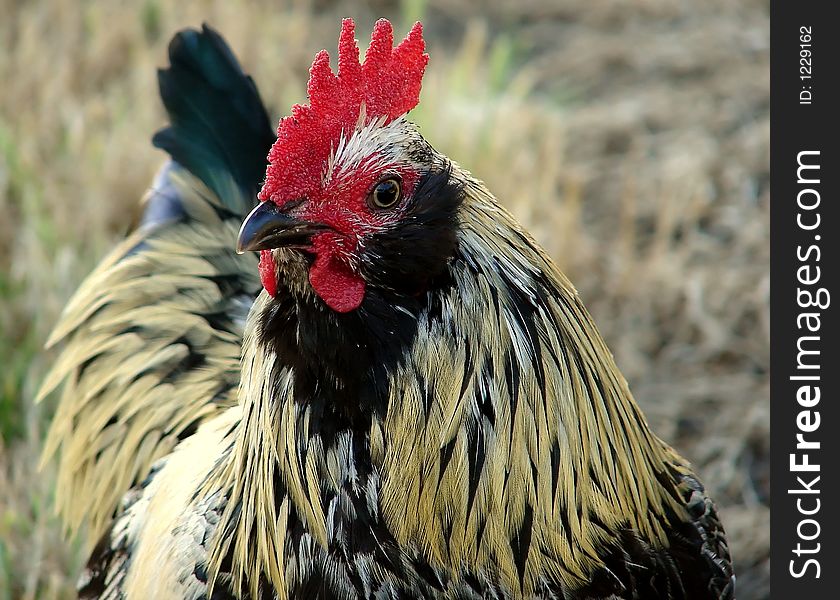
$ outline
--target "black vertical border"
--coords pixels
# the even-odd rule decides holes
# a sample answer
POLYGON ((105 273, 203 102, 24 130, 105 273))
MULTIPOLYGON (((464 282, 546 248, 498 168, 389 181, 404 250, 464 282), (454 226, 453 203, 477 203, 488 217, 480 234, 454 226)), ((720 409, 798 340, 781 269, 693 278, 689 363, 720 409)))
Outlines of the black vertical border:
MULTIPOLYGON (((837 382, 840 377, 836 338, 840 337, 835 304, 840 302, 837 286, 838 243, 840 219, 836 206, 840 201, 840 175, 836 139, 840 132, 840 99, 835 81, 840 75, 840 23, 829 16, 834 3, 815 0, 804 2, 774 0, 771 4, 771 463, 771 581, 774 598, 799 600, 840 598, 840 538, 837 525, 840 512, 832 494, 835 478, 839 478, 840 404, 837 382), (819 155, 807 155, 808 162, 820 164, 818 185, 798 182, 798 154, 804 151, 819 151, 819 155), (798 416, 805 410, 813 411, 801 421, 809 428, 819 411, 820 424, 816 431, 803 434, 808 441, 821 443, 819 449, 797 451, 798 416), (828 308, 822 309, 800 307, 797 294, 803 289, 815 293, 822 286, 832 295, 828 308), (801 62, 801 27, 811 27, 811 80, 802 79, 801 62), (819 355, 807 355, 820 368, 806 371, 797 368, 798 342, 805 335, 820 337, 799 344, 819 351, 819 355), (821 387, 819 404, 807 408, 798 404, 797 391, 805 383, 821 387), (798 205, 798 194, 807 187, 819 192, 820 206, 806 213, 798 205), (820 472, 792 472, 790 455, 795 452, 799 463, 805 451, 811 464, 820 464, 820 472), (819 332, 809 332, 798 315, 819 312, 819 332), (808 232, 797 225, 797 216, 808 225, 814 224, 816 212, 820 214, 820 226, 808 232), (820 282, 803 286, 797 276, 815 277, 817 266, 820 270, 820 282), (791 376, 817 373, 819 381, 794 381, 791 376), (801 91, 812 92, 811 104, 800 103, 801 91), (816 564, 805 564, 809 558, 819 562, 819 578, 816 564), (800 511, 813 511, 819 503, 819 510, 810 516, 800 511), (820 493, 801 493, 808 486, 820 493), (818 527, 807 518, 819 523, 819 534, 811 540, 818 527), (815 244, 820 251, 806 252, 815 244), (810 265, 808 271, 798 271, 805 264, 810 265)), ((813 204, 817 196, 807 191, 803 196, 804 204, 813 204)), ((815 170, 801 172, 805 178, 814 178, 815 170)), ((749 596, 749 590, 741 589, 738 595, 749 596)))

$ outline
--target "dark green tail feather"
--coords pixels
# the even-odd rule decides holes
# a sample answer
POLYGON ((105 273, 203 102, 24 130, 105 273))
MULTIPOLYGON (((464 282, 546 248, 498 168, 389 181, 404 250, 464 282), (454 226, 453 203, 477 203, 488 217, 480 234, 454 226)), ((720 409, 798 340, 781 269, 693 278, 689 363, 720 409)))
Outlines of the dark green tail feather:
POLYGON ((220 199, 225 207, 237 214, 244 215, 256 202, 255 196, 264 177, 268 153, 275 138, 267 113, 253 80, 245 74, 229 47, 216 31, 204 24, 200 32, 192 29, 183 30, 174 36, 169 46, 170 68, 159 70, 158 77, 161 97, 172 124, 156 133, 152 141, 155 146, 168 152, 174 160, 204 182, 220 199), (231 193, 231 178, 241 193, 231 193))

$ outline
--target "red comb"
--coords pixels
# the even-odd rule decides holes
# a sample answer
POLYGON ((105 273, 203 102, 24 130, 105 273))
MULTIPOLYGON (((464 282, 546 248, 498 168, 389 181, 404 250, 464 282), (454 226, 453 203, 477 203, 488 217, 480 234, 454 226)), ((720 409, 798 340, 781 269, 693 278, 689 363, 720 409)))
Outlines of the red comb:
POLYGON ((270 151, 265 183, 259 195, 260 200, 271 200, 280 205, 290 200, 305 196, 320 183, 329 155, 338 144, 342 131, 349 135, 358 124, 362 103, 365 107, 366 123, 384 116, 386 124, 418 105, 423 73, 428 60, 422 35, 422 25, 417 21, 403 41, 393 49, 393 30, 389 21, 382 19, 376 21, 363 65, 359 60, 359 49, 354 37, 355 26, 352 19, 344 19, 338 46, 338 75, 332 72, 329 55, 325 49, 317 54, 310 69, 308 88, 309 105, 293 105, 291 116, 281 119, 278 129, 278 138, 270 151))

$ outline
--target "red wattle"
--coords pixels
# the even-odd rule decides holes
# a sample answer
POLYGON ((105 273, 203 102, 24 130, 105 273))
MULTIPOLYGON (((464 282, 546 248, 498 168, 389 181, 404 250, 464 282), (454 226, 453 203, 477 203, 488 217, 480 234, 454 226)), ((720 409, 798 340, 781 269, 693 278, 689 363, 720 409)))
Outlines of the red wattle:
POLYGON ((318 296, 333 310, 340 313, 345 313, 357 309, 362 303, 365 292, 365 283, 363 279, 351 271, 345 264, 326 255, 319 254, 309 271, 309 280, 318 296))
POLYGON ((272 297, 276 297, 277 286, 276 273, 276 265, 271 250, 263 250, 260 252, 259 273, 263 286, 272 297))

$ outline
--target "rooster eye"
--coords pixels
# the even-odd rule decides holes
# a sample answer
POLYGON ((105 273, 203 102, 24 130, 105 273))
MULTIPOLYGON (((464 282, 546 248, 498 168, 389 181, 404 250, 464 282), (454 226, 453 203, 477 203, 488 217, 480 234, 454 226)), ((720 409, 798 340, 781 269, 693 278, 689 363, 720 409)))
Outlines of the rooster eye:
POLYGON ((389 208, 394 206, 399 200, 401 196, 401 189, 399 181, 393 178, 389 178, 377 183, 369 195, 369 202, 373 207, 380 208, 389 208))

